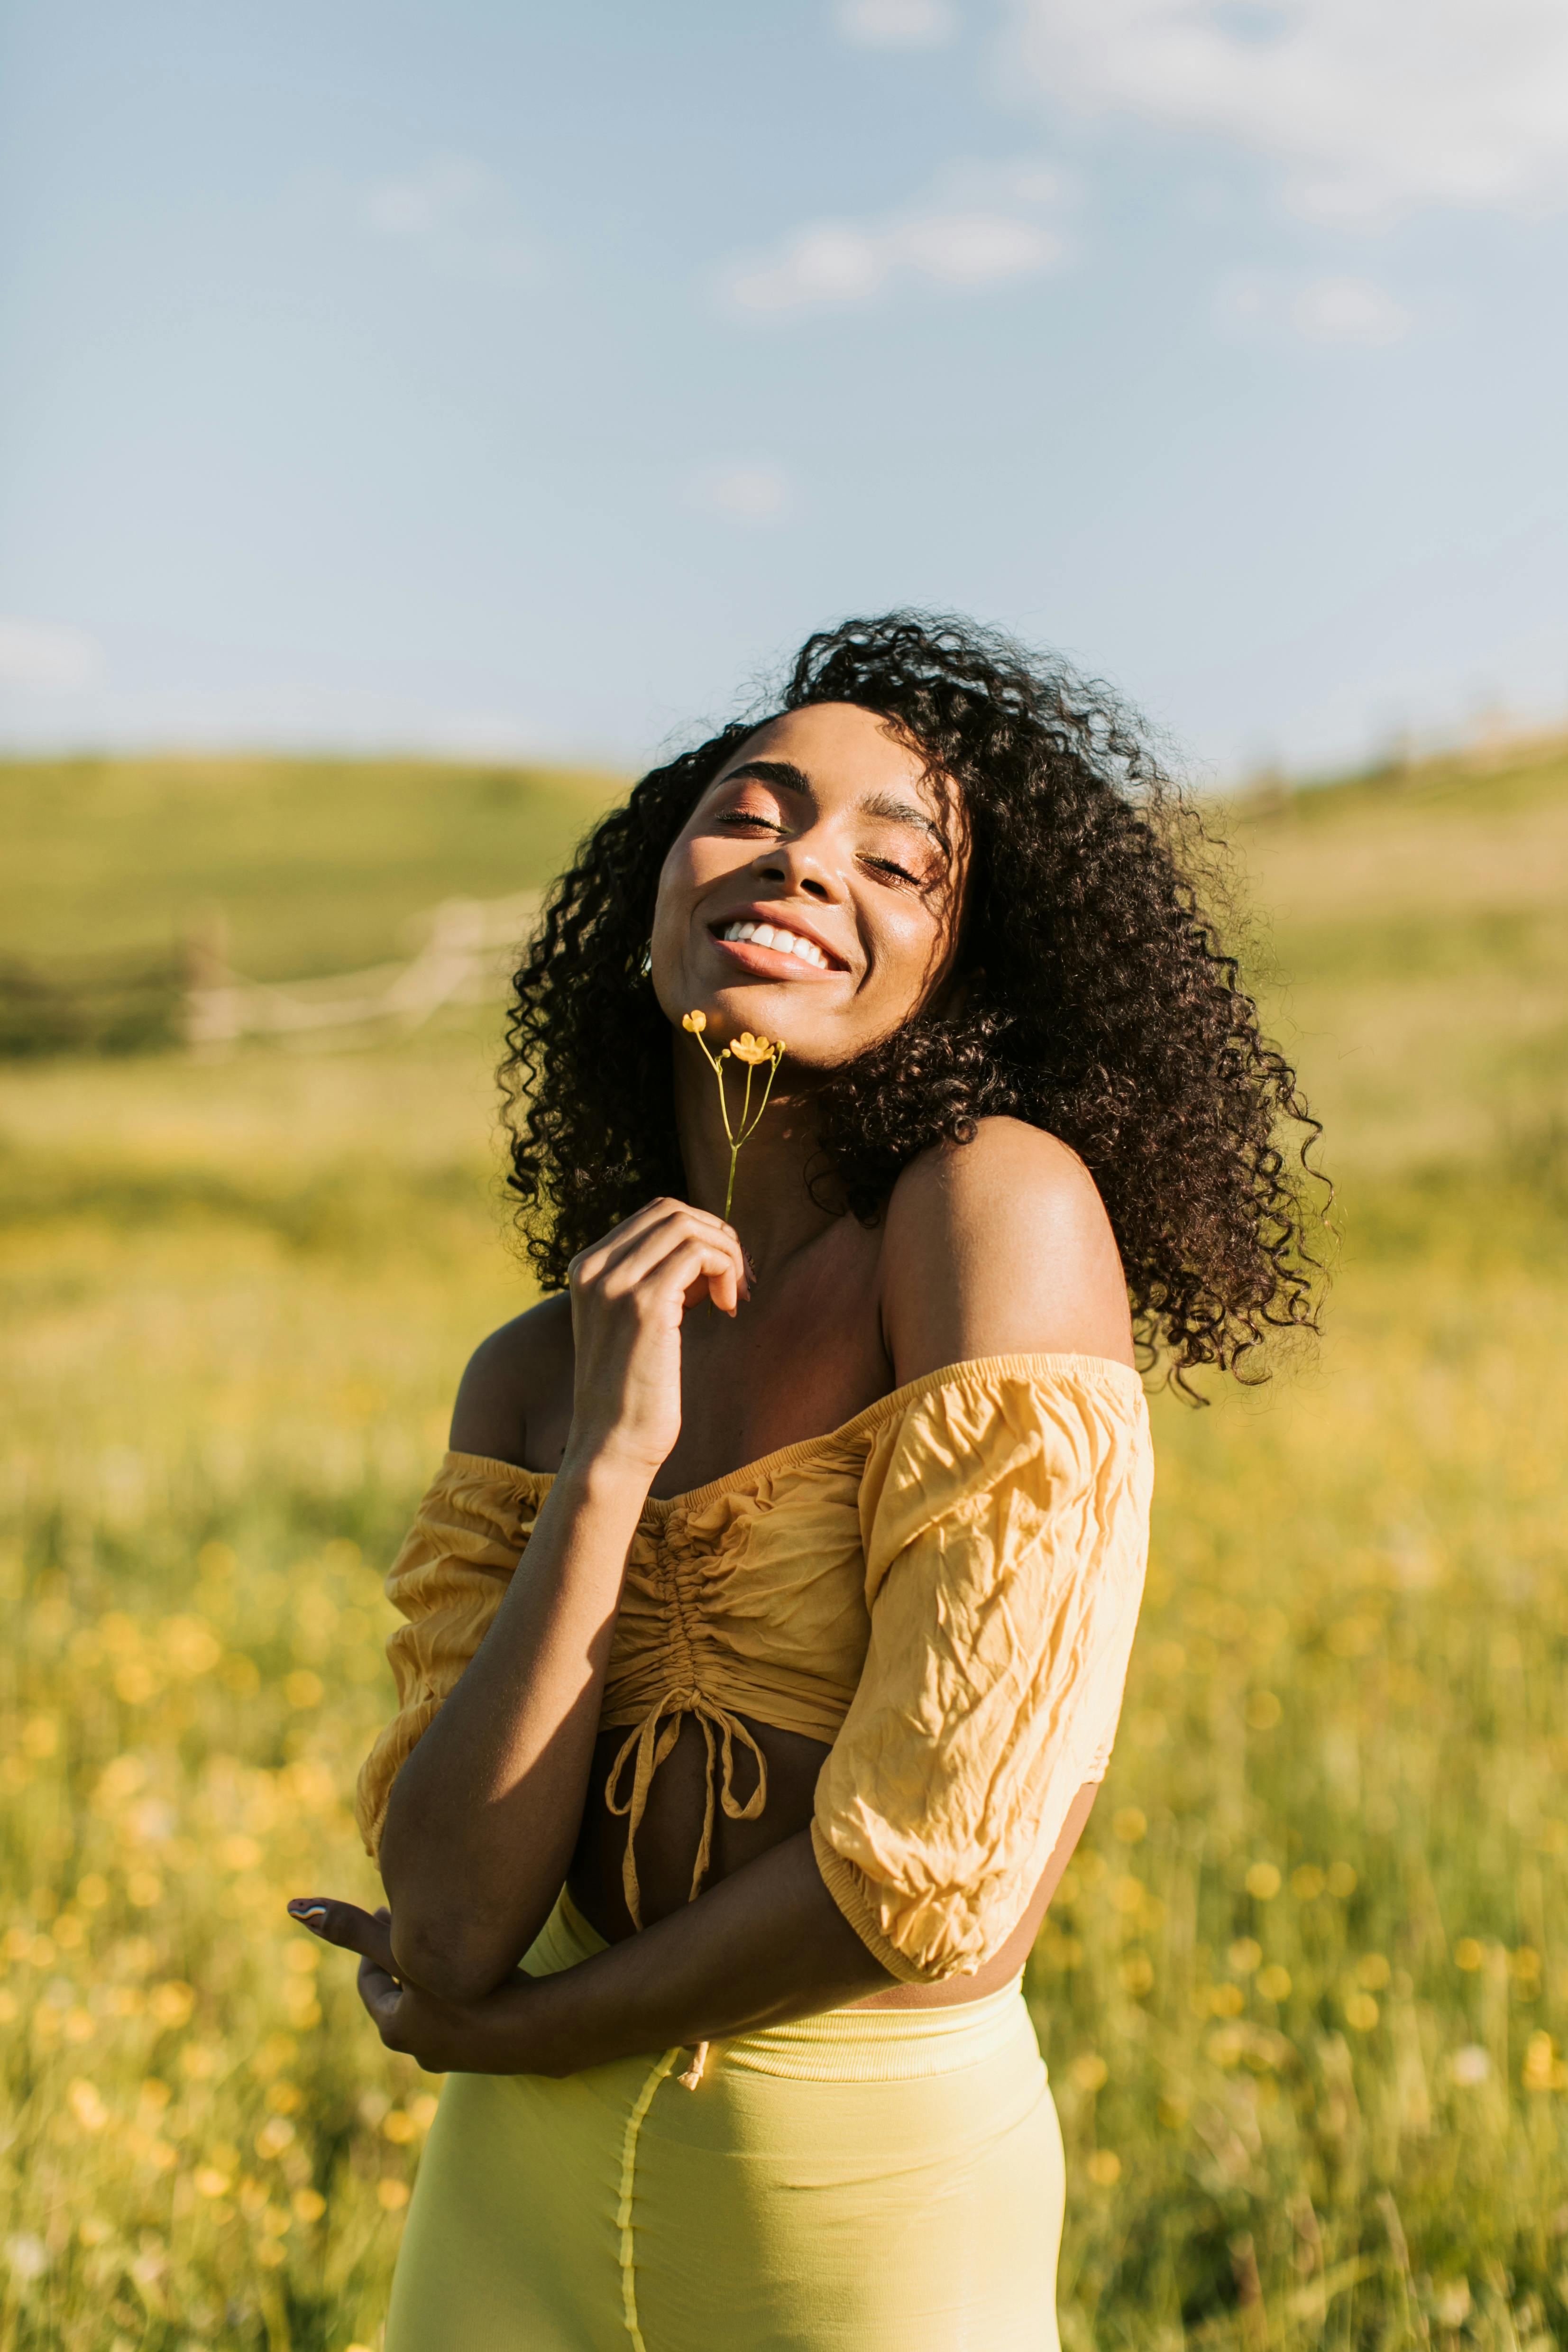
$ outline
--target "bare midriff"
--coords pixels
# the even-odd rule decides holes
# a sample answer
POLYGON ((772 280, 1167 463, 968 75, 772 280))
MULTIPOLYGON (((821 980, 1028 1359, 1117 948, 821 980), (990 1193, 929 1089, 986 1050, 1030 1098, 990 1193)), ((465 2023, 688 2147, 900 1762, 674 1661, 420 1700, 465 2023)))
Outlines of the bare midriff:
MULTIPOLYGON (((706 1749, 699 1724, 687 1718, 677 1743, 654 1777, 636 1841, 637 1874, 644 1925, 680 1910, 690 1897, 692 1861, 700 1841, 706 1800, 706 1749)), ((753 1821, 732 1820, 719 1808, 714 1823, 711 1864, 704 1884, 710 1886, 810 1826, 818 1774, 829 1751, 826 1743, 741 1717, 767 1759, 767 1804, 753 1821)), ((626 1735, 620 1728, 601 1733, 596 1745, 583 1822, 569 1879, 570 1896, 596 1930, 612 1944, 634 1933, 622 1883, 628 1822, 607 1807, 605 1788, 626 1735)), ((978 1972, 930 1985, 893 1984, 862 2005, 904 2009, 944 2007, 978 1999, 1007 1985, 1022 1968, 1066 1855, 1053 1858, 1029 1912, 1002 1949, 978 1972)), ((755 1787, 755 1768, 745 1756, 737 1761, 736 1795, 743 1803, 755 1787)))

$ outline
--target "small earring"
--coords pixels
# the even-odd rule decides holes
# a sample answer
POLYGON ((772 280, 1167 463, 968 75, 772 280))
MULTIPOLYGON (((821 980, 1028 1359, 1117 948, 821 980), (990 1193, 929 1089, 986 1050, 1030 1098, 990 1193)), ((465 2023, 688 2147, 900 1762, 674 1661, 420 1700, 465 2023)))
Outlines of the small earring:
POLYGON ((651 940, 642 961, 640 970, 643 977, 646 978, 651 976, 653 961, 652 944, 651 940))

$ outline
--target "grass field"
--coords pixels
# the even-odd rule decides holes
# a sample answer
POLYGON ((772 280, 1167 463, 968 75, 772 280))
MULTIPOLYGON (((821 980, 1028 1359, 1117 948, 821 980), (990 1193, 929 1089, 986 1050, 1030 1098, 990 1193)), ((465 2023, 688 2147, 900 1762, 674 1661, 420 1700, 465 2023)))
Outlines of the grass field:
MULTIPOLYGON (((1275 1023, 1327 1118, 1343 1240, 1322 1349, 1203 1412, 1155 1400, 1160 1479, 1150 1594, 1112 1776, 1031 1965, 1030 1990, 1070 2150, 1061 2321, 1068 2348, 1548 2347, 1568 2339, 1568 1591, 1563 1560, 1568 1274, 1568 757, 1482 775, 1442 766, 1238 816, 1275 1023)), ((469 1025, 357 1055, 34 1062, 0 1077, 0 1275, 6 1333, 0 1569, 12 1631, 0 1668, 0 2022, 8 2104, 0 2162, 0 2352, 372 2347, 434 2085, 374 2043, 342 1966, 284 1924, 288 1892, 373 1888, 346 1809, 354 1767, 387 1703, 380 1576, 440 1447, 454 1380, 472 1342, 528 1295, 503 1245, 488 1126, 489 1028, 469 1025)), ((388 950, 394 921, 453 887, 507 889, 537 879, 524 838, 502 878, 432 882, 413 842, 424 781, 341 772, 352 812, 378 803, 389 852, 353 912, 356 837, 322 778, 212 776, 205 847, 177 841, 159 916, 251 888, 258 800, 297 812, 287 853, 235 921, 255 969, 329 969, 301 908, 339 907, 343 963, 388 950)), ((98 772, 99 838, 39 771, 5 781, 41 877, 30 955, 84 949, 111 919, 111 827, 190 787, 144 764, 98 772)), ((599 786, 557 780, 557 850, 599 786)))

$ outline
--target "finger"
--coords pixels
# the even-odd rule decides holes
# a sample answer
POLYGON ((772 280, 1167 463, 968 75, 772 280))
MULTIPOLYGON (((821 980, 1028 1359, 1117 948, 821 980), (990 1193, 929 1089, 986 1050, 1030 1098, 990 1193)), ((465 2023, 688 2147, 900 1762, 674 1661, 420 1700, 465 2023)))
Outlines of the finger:
POLYGON ((672 1241, 660 1255, 648 1244, 607 1281, 605 1296, 612 1298, 640 1297, 646 1301, 668 1302, 677 1293, 685 1307, 707 1295, 732 1315, 740 1298, 750 1297, 739 1245, 728 1238, 688 1232, 672 1241))
POLYGON ((721 1217, 671 1196, 657 1196, 573 1259, 569 1271, 583 1281, 599 1280, 608 1265, 615 1261, 626 1247, 663 1223, 675 1218, 691 1219, 722 1232, 731 1230, 721 1217))
POLYGON ((653 1268, 669 1251, 693 1234, 708 1237, 716 1246, 732 1249, 738 1265, 745 1267, 738 1235, 726 1221, 674 1202, 668 1214, 607 1247, 591 1279, 609 1297, 623 1296, 626 1288, 653 1268))
POLYGON ((356 1906, 329 1898, 306 1897, 290 1902, 287 1907, 291 1916, 324 1941, 371 1958, 388 1970, 392 1969, 390 1914, 383 1909, 373 1916, 356 1906))
POLYGON ((627 1239, 643 1232, 667 1212, 670 1203, 661 1197, 647 1203, 576 1255, 570 1262, 569 1274, 574 1278, 593 1279, 601 1272, 607 1258, 614 1254, 627 1239))
POLYGON ((688 1218, 648 1233, 628 1246, 606 1274, 602 1286, 605 1297, 623 1297, 645 1282, 667 1280, 677 1259, 688 1264, 694 1248, 704 1253, 704 1271, 720 1275, 726 1269, 729 1277, 726 1297, 731 1312, 737 1297, 749 1297, 749 1286, 738 1235, 721 1223, 697 1226, 688 1218))
POLYGON ((678 1292, 684 1310, 697 1303, 706 1295, 723 1312, 734 1316, 741 1297, 749 1297, 749 1289, 741 1287, 744 1277, 737 1254, 716 1249, 695 1236, 671 1254, 649 1278, 650 1285, 664 1292, 678 1292))
POLYGON ((362 2003, 384 2039, 396 2026, 398 2010, 402 1999, 402 1990, 396 1979, 372 1959, 361 1959, 356 1977, 356 1988, 362 2003))

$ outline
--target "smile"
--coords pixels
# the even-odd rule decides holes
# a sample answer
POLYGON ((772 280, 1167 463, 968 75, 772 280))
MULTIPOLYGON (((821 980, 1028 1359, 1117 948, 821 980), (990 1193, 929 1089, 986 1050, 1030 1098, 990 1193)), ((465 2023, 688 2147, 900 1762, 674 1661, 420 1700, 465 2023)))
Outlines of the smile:
POLYGON ((748 920, 737 920, 722 927, 716 935, 726 944, 755 946, 796 958, 812 968, 825 971, 834 968, 827 956, 812 940, 777 925, 748 920))

